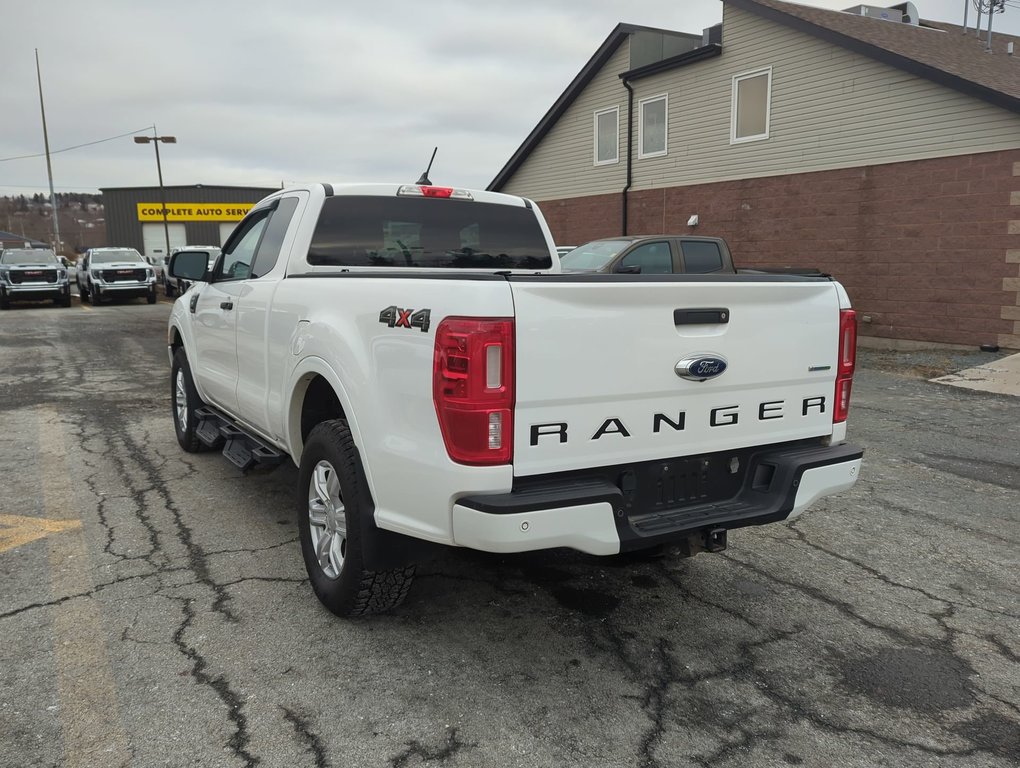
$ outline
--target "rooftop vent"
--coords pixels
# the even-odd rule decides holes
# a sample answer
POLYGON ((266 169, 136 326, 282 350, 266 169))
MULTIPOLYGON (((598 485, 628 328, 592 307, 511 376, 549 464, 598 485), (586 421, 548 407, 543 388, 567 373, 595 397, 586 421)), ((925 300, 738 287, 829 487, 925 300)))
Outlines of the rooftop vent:
POLYGON ((860 5, 848 8, 844 12, 865 17, 910 24, 915 26, 919 24, 919 15, 913 3, 908 2, 889 7, 882 7, 866 5, 860 5))
POLYGON ((918 11, 914 4, 910 2, 906 2, 892 7, 890 8, 893 9, 902 11, 902 22, 917 26, 920 24, 920 19, 918 11))

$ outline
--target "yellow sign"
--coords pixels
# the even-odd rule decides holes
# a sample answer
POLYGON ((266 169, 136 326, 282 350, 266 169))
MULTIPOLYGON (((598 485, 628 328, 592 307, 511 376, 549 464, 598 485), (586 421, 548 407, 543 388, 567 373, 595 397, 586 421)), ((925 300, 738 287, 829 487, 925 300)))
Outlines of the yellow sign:
POLYGON ((0 552, 15 548, 51 534, 81 527, 81 520, 56 520, 15 515, 0 515, 0 552))
MULTIPOLYGON (((253 203, 167 203, 166 208, 166 221, 177 222, 209 221, 218 222, 240 221, 254 205, 253 203)), ((137 210, 138 220, 142 222, 163 221, 163 206, 159 203, 137 203, 137 210)))

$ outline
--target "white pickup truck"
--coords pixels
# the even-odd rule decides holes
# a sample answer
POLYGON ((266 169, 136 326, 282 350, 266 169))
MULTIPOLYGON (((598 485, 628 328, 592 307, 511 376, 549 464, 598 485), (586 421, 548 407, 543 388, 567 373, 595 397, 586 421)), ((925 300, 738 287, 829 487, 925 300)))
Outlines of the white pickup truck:
POLYGON ((177 253, 168 265, 171 275, 199 283, 176 302, 168 324, 172 410, 178 441, 186 452, 217 448, 242 469, 291 459, 299 468, 298 518, 302 551, 312 586, 325 606, 340 616, 392 609, 407 595, 417 562, 439 544, 503 553, 566 547, 602 556, 672 545, 681 556, 724 549, 728 529, 792 519, 817 500, 855 484, 863 451, 844 443, 855 359, 856 320, 843 287, 826 276, 561 274, 551 234, 535 203, 515 196, 427 185, 310 185, 278 191, 257 204, 235 230, 211 270, 203 254, 177 253))

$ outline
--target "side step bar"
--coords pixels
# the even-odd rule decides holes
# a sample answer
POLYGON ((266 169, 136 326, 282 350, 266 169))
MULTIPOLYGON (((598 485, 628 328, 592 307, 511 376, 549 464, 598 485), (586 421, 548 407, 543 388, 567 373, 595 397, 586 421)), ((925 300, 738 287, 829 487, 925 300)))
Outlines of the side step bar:
POLYGON ((213 449, 221 449, 224 456, 242 471, 246 471, 257 465, 265 467, 275 467, 284 461, 285 455, 256 437, 248 433, 211 407, 206 406, 196 409, 195 416, 197 420, 196 435, 201 442, 213 449))

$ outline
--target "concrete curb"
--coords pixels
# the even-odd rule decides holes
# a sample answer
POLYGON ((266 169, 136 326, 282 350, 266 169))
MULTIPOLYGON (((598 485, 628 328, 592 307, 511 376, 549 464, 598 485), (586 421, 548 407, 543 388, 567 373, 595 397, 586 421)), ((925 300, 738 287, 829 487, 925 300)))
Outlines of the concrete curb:
POLYGON ((931 382, 964 388, 1020 397, 1020 354, 1015 354, 993 362, 963 370, 956 373, 932 379, 931 382))

